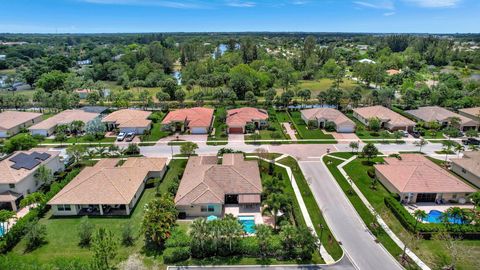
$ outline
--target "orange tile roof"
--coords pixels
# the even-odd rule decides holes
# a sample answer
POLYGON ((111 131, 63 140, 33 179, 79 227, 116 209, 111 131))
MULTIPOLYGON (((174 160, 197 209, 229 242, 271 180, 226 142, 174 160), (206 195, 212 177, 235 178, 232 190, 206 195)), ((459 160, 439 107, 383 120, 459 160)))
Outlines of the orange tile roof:
POLYGON ((0 113, 0 130, 6 130, 10 129, 39 117, 43 114, 39 113, 28 112, 12 111, 5 111, 0 113))
POLYGON ((116 166, 120 159, 104 159, 100 161, 94 166, 85 168, 68 184, 47 203, 51 205, 62 204, 127 204, 131 202, 139 188, 147 176, 149 172, 158 172, 164 170, 167 159, 163 158, 156 158, 134 157, 126 160, 122 166, 116 166))
POLYGON ((195 108, 180 109, 173 111, 169 112, 165 118, 163 119, 162 124, 169 124, 173 122, 182 122, 187 121, 187 127, 191 128, 196 127, 210 127, 212 122, 213 117, 214 109, 201 107, 193 107, 195 108))
POLYGON ((390 69, 386 71, 388 75, 392 76, 393 75, 399 74, 401 72, 398 70, 394 69, 390 69))
POLYGON ((394 157, 385 158, 385 164, 380 164, 374 165, 377 171, 387 179, 399 192, 404 193, 466 193, 475 192, 476 190, 420 154, 400 154, 401 159, 394 157))
POLYGON ((259 169, 256 161, 245 161, 242 154, 225 154, 221 165, 217 164, 217 156, 200 156, 190 157, 185 170, 177 193, 175 199, 176 205, 185 205, 215 203, 223 204, 224 200, 225 194, 261 194, 262 188, 259 169))
POLYGON ((151 112, 141 110, 129 109, 122 109, 111 113, 101 120, 104 122, 114 122, 120 128, 143 127, 147 127, 152 123, 148 118, 151 114, 151 112))
POLYGON ((268 119, 268 114, 266 110, 250 107, 244 107, 242 108, 235 109, 229 110, 227 112, 227 117, 226 122, 228 126, 243 126, 250 122, 254 120, 264 120, 268 119))

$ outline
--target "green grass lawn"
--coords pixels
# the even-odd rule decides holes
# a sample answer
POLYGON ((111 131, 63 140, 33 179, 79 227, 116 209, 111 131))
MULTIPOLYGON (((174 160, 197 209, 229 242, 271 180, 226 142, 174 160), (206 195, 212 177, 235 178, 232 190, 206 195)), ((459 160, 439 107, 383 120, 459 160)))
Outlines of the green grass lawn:
POLYGON ((228 143, 226 142, 215 142, 218 141, 226 141, 228 140, 228 136, 226 132, 227 127, 225 123, 223 123, 219 120, 219 116, 226 113, 226 108, 224 107, 217 107, 214 114, 215 116, 213 127, 215 130, 214 135, 209 134, 207 142, 207 145, 225 145, 228 143))
POLYGON ((277 162, 288 166, 291 168, 301 193, 309 214, 311 218, 318 236, 322 235, 321 241, 328 253, 332 256, 334 260, 340 259, 343 253, 342 249, 331 232, 328 225, 325 220, 320 209, 300 168, 296 160, 291 157, 287 157, 277 162), (321 232, 320 225, 324 226, 323 233, 321 232))
MULTIPOLYGON (((46 225, 47 231, 46 244, 31 252, 25 252, 25 240, 21 240, 20 243, 6 256, 21 256, 22 260, 43 264, 53 263, 60 260, 77 260, 85 263, 90 261, 92 253, 88 248, 83 248, 78 245, 78 229, 81 219, 80 217, 56 217, 52 216, 52 211, 49 211, 44 218, 40 219, 38 223, 46 225)), ((141 231, 141 223, 144 211, 144 205, 150 201, 155 197, 155 188, 146 188, 132 213, 129 217, 90 217, 89 220, 96 228, 104 227, 112 231, 118 239, 120 239, 123 226, 128 223, 132 224, 136 238, 135 244, 129 248, 119 244, 118 255, 115 261, 119 262, 127 259, 129 255, 143 253, 144 240, 141 231)), ((172 160, 168 170, 160 185, 159 189, 162 194, 166 193, 169 185, 175 176, 182 173, 186 164, 186 160, 172 160)), ((147 257, 146 260, 154 260, 161 263, 161 257, 147 257)), ((185 228, 189 224, 184 222, 179 222, 181 228, 185 228)))
POLYGON ((299 139, 330 139, 333 141, 319 142, 314 142, 317 143, 336 143, 333 136, 329 134, 325 134, 321 129, 308 129, 307 125, 303 119, 302 120, 300 111, 293 111, 288 113, 291 117, 291 121, 293 125, 297 131, 297 135, 299 136, 299 139))
MULTIPOLYGON (((279 118, 277 118, 277 112, 273 109, 269 109, 268 111, 269 117, 268 122, 271 129, 273 128, 273 130, 265 129, 259 130, 258 133, 260 136, 260 140, 272 140, 276 139, 283 140, 287 139, 287 135, 284 133, 282 125, 280 123, 279 118), (272 134, 276 134, 275 133, 281 136, 278 138, 272 138, 272 134)), ((247 134, 246 136, 245 134, 245 140, 252 140, 254 139, 251 134, 247 134)), ((284 115, 280 115, 280 119, 284 119, 284 115)), ((246 142, 249 144, 253 144, 255 142, 246 142)), ((260 142, 263 143, 271 143, 269 142, 260 142)))
POLYGON ((154 112, 151 116, 156 116, 158 119, 156 123, 152 121, 152 127, 150 131, 150 134, 144 135, 141 136, 141 141, 158 141, 158 140, 167 136, 171 133, 167 131, 163 131, 161 128, 161 122, 166 115, 165 113, 159 112, 154 112))
MULTIPOLYGON (((396 258, 401 254, 402 250, 396 244, 381 227, 373 225, 377 223, 376 222, 375 217, 370 213, 368 209, 358 196, 353 190, 347 180, 343 176, 338 169, 337 166, 343 162, 343 161, 328 156, 324 156, 323 160, 332 174, 335 178, 342 189, 345 193, 352 204, 364 222, 383 246, 396 258)), ((360 169, 364 169, 362 166, 360 169)))
MULTIPOLYGON (((356 159, 344 167, 346 172, 376 210, 382 217, 387 224, 394 232, 398 236, 406 243, 411 243, 412 234, 405 229, 394 215, 389 211, 384 202, 384 197, 393 195, 380 183, 376 184, 376 189, 371 189, 371 178, 367 175, 367 170, 372 167, 365 164, 365 159, 356 159)), ((436 269, 441 267, 441 260, 450 261, 450 255, 441 247, 446 243, 436 240, 418 240, 414 247, 414 252, 425 262, 436 269)), ((479 259, 480 253, 480 241, 462 241, 458 244, 468 250, 475 256, 469 259, 468 256, 459 262, 458 269, 474 269, 474 265, 479 262, 475 258, 479 259)), ((380 161, 382 158, 376 158, 375 161, 380 161)))
POLYGON ((61 142, 54 139, 46 138, 42 141, 41 140, 40 144, 45 143, 88 143, 107 142, 115 142, 116 138, 114 137, 105 137, 99 140, 89 140, 86 138, 82 136, 78 137, 68 137, 66 141, 61 142))

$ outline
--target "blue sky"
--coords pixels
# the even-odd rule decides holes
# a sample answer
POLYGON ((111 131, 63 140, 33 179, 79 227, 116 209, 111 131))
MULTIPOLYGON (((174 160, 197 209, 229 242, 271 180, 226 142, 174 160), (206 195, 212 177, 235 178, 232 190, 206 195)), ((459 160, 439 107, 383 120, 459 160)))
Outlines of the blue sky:
POLYGON ((157 32, 178 32, 282 31, 325 32, 380 32, 461 33, 470 32, 478 33, 480 28, 480 0, 321 0, 317 1, 301 0, 267 0, 261 1, 249 0, 122 0, 0 0, 0 32, 27 33, 56 33, 157 32))

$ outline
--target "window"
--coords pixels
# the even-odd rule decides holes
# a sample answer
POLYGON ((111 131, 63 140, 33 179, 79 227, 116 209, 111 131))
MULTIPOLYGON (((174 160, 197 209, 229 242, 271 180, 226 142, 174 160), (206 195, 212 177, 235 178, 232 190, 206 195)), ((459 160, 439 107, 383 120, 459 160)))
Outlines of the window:
POLYGON ((467 173, 466 169, 462 168, 462 173, 465 173, 463 174, 467 173))
POLYGON ((9 184, 9 188, 13 188, 11 189, 15 188, 15 184, 9 184))
POLYGON ((456 199, 457 198, 457 194, 453 194, 452 197, 454 199, 456 199))
POLYGON ((57 210, 60 211, 71 211, 71 206, 69 205, 57 205, 57 210))
POLYGON ((201 212, 214 212, 215 210, 215 209, 214 205, 210 205, 204 206, 202 204, 201 208, 201 212))

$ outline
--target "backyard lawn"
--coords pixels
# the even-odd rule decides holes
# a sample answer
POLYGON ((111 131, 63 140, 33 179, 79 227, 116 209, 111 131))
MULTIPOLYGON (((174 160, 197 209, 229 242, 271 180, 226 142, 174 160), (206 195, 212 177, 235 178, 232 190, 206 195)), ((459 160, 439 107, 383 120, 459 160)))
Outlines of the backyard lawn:
MULTIPOLYGON (((83 248, 79 246, 78 228, 82 218, 78 217, 52 217, 52 211, 49 211, 44 218, 40 219, 38 223, 46 225, 47 231, 46 243, 34 251, 29 252, 25 252, 25 240, 23 239, 12 251, 7 254, 7 257, 21 256, 22 261, 40 264, 45 264, 58 262, 64 260, 76 260, 83 263, 88 263, 91 259, 92 252, 87 248, 83 248)), ((127 247, 119 244, 118 255, 115 261, 119 262, 127 259, 130 255, 143 253, 142 249, 144 245, 143 236, 141 233, 141 223, 144 211, 144 205, 150 201, 155 197, 155 188, 146 188, 132 213, 130 217, 90 217, 89 220, 96 228, 104 227, 112 231, 119 240, 121 236, 123 225, 130 223, 136 236, 135 242, 133 246, 127 247)), ((175 176, 182 173, 187 160, 172 160, 168 170, 158 189, 164 194, 175 176)), ((154 260, 161 263, 161 256, 155 258, 147 256, 146 260, 154 260)), ((181 228, 185 230, 189 223, 183 222, 179 222, 181 228)))
MULTIPOLYGON (((376 189, 371 188, 372 179, 367 174, 368 169, 372 167, 366 164, 364 159, 357 158, 344 167, 346 172, 376 210, 382 217, 387 224, 394 232, 398 236, 406 243, 410 243, 413 235, 403 227, 396 217, 389 211, 384 202, 385 196, 392 196, 390 192, 380 183, 375 184, 376 189)), ((436 269, 441 267, 441 262, 450 260, 450 255, 442 248, 443 242, 436 240, 417 240, 414 246, 414 252, 425 262, 430 266, 436 269)), ((460 248, 468 249, 471 256, 467 256, 458 264, 458 269, 475 269, 474 265, 478 263, 478 259, 480 255, 480 241, 464 241, 459 242, 460 248)), ((381 158, 376 158, 375 161, 381 161, 381 158)))
POLYGON ((320 129, 308 129, 307 125, 303 119, 302 120, 300 111, 290 111, 289 114, 291 118, 291 123, 292 121, 293 125, 297 131, 297 135, 299 136, 299 139, 328 139, 331 141, 323 141, 325 142, 318 141, 314 143, 335 143, 334 137, 332 135, 323 133, 324 132, 320 129))

